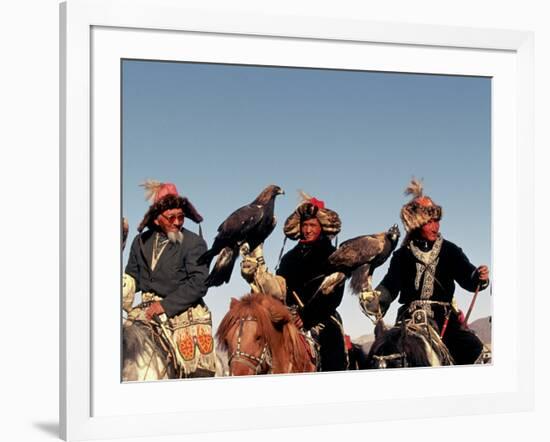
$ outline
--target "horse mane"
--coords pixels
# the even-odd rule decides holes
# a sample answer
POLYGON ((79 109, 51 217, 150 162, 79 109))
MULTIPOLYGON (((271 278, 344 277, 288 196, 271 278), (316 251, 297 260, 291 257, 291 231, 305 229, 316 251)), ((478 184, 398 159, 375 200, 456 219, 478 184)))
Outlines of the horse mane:
POLYGON ((420 336, 407 333, 403 340, 403 350, 407 355, 410 365, 415 367, 430 366, 431 364, 426 350, 429 343, 425 340, 427 339, 420 336))
POLYGON ((309 354, 297 327, 290 321, 283 326, 283 340, 285 344, 285 350, 290 357, 290 361, 292 365, 292 371, 298 372, 311 371, 307 369, 311 359, 309 354))
POLYGON ((250 316, 256 318, 258 333, 262 335, 271 349, 274 356, 278 355, 280 359, 287 358, 292 365, 292 371, 304 371, 310 358, 301 339, 297 327, 292 323, 290 313, 285 305, 279 300, 271 295, 259 293, 248 293, 239 300, 232 298, 229 311, 222 320, 218 328, 216 335, 218 342, 218 348, 223 351, 228 351, 227 340, 229 334, 239 322, 241 318, 250 316))

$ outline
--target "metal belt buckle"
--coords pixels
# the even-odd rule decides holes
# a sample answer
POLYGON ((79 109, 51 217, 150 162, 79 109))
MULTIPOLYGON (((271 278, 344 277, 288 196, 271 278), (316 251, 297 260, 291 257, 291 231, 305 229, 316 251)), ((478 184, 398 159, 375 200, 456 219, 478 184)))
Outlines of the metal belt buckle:
POLYGON ((413 324, 418 325, 427 325, 428 323, 428 313, 423 309, 416 309, 412 314, 412 320, 413 324))

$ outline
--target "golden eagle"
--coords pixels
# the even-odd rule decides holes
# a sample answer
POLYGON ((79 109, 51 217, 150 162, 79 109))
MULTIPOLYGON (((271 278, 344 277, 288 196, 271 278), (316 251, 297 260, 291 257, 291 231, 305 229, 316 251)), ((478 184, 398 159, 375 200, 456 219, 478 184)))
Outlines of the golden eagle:
POLYGON ((397 245, 400 234, 399 227, 395 223, 388 231, 375 234, 360 236, 343 242, 328 258, 328 273, 318 289, 324 294, 330 294, 336 286, 343 282, 347 277, 351 276, 350 286, 353 294, 357 294, 363 291, 372 291, 372 275, 375 269, 386 261, 397 245))
POLYGON ((273 230, 276 224, 276 220, 274 216, 274 205, 276 196, 285 192, 278 186, 269 184, 251 203, 236 210, 219 226, 217 235, 211 248, 198 259, 199 264, 210 264, 214 256, 218 255, 216 262, 205 283, 208 287, 221 285, 229 281, 240 248, 243 247, 250 252, 263 243, 273 230))

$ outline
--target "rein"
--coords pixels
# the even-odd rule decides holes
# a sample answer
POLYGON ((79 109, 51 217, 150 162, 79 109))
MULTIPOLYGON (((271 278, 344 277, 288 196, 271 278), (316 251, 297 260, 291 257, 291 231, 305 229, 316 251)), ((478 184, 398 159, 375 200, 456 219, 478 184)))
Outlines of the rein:
POLYGON ((248 316, 239 318, 239 329, 237 339, 237 346, 234 352, 228 357, 228 363, 231 375, 231 364, 233 360, 239 361, 254 371, 256 375, 260 374, 263 366, 265 365, 267 369, 266 373, 271 373, 272 365, 272 358, 270 349, 266 341, 264 345, 259 357, 243 351, 241 349, 241 340, 244 324, 245 322, 250 321, 258 322, 256 318, 252 316, 248 316))

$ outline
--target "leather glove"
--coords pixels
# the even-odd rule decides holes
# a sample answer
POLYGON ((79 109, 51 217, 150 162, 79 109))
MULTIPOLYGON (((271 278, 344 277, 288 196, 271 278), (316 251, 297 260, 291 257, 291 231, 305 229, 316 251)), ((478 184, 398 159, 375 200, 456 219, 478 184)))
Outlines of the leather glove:
POLYGON ((381 294, 381 291, 364 291, 359 294, 359 301, 360 307, 363 313, 368 317, 372 319, 379 320, 382 316, 379 299, 381 294))
POLYGON ((241 274, 246 281, 250 283, 254 281, 254 277, 258 268, 258 263, 256 259, 251 257, 245 256, 241 263, 241 274))
POLYGON ((160 302, 157 301, 153 303, 146 309, 145 314, 147 320, 152 320, 155 314, 159 316, 164 313, 164 310, 160 302))

